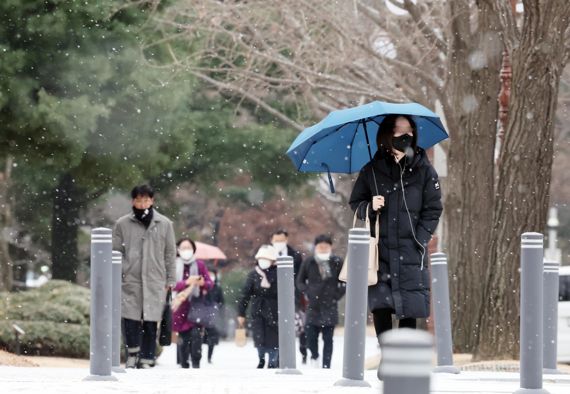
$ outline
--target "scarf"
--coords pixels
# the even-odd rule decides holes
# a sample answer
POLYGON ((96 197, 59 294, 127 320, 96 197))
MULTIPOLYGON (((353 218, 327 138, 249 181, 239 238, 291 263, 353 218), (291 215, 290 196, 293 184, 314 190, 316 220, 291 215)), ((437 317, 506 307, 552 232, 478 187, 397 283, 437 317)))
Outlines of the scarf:
MULTIPOLYGON (((194 276, 199 275, 199 271, 198 264, 194 256, 192 259, 188 261, 178 258, 176 262, 176 282, 184 280, 184 270, 185 266, 189 266, 189 276, 194 276)), ((200 289, 199 286, 193 286, 191 293, 192 298, 199 297, 200 293, 200 289)))
POLYGON ((152 220, 153 216, 153 208, 152 206, 147 209, 141 209, 135 208, 133 205, 133 211, 135 218, 139 220, 146 228, 148 228, 152 220))
POLYGON ((267 276, 265 272, 258 266, 255 267, 256 272, 260 275, 262 279, 261 282, 261 287, 267 289, 271 287, 271 285, 267 278, 267 276))
POLYGON ((330 266, 330 260, 322 260, 315 256, 315 260, 318 266, 320 275, 322 279, 327 279, 333 276, 332 275, 332 274, 330 266))

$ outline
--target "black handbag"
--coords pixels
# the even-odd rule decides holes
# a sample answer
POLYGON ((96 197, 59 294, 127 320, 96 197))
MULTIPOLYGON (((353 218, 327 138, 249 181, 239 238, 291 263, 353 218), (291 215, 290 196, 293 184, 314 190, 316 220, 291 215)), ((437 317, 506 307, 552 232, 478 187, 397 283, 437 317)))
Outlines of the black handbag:
POLYGON ((193 297, 189 298, 190 306, 189 311, 187 316, 187 320, 195 324, 206 328, 210 328, 214 327, 217 315, 217 308, 213 302, 209 300, 206 296, 202 295, 198 297, 193 297))
POLYGON ((162 346, 168 346, 171 344, 172 332, 172 317, 171 302, 172 294, 170 288, 167 293, 165 306, 164 306, 162 318, 160 326, 159 344, 162 346))

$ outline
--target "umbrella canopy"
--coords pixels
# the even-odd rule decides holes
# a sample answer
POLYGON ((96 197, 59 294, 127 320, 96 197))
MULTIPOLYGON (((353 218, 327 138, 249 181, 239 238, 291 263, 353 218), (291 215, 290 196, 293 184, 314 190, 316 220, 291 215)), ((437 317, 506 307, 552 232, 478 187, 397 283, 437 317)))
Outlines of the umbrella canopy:
POLYGON ((287 152, 297 169, 302 172, 317 172, 350 173, 358 172, 361 168, 371 160, 377 149, 376 138, 380 124, 386 115, 393 114, 399 114, 410 115, 416 123, 418 134, 418 145, 426 149, 449 137, 438 115, 420 104, 414 103, 397 104, 376 101, 357 107, 334 111, 328 115, 320 122, 302 131, 291 145, 287 152))
POLYGON ((215 246, 200 242, 195 242, 196 246, 195 256, 197 259, 208 260, 223 260, 227 259, 226 255, 217 247, 215 246))

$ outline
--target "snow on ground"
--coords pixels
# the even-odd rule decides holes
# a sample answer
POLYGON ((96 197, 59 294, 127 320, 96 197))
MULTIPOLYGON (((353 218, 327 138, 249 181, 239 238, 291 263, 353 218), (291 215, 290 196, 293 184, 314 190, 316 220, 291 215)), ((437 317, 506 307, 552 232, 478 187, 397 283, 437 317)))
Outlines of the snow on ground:
MULTIPOLYGON (((0 393, 39 393, 43 394, 60 393, 178 393, 237 394, 248 393, 272 394, 309 393, 313 394, 338 393, 382 393, 382 385, 377 379, 375 370, 365 371, 365 380, 372 386, 368 388, 357 388, 337 387, 333 384, 342 378, 342 364, 343 342, 342 337, 335 337, 335 346, 331 370, 316 369, 301 364, 299 353, 297 366, 302 375, 288 375, 278 374, 276 370, 256 369, 257 355, 251 341, 243 348, 236 347, 232 342, 221 342, 215 350, 212 364, 208 364, 204 356, 201 369, 183 370, 176 365, 176 350, 174 345, 165 348, 155 368, 150 370, 130 370, 126 373, 113 375, 119 380, 112 382, 103 382, 83 381, 89 374, 88 369, 76 368, 44 368, 0 367, 0 393)), ((512 393, 519 388, 518 374, 512 373, 482 372, 463 372, 459 375, 448 375, 444 374, 432 375, 432 393, 512 393)), ((570 375, 550 375, 545 377, 544 388, 552 394, 570 394, 570 375)), ((366 348, 366 359, 378 354, 375 337, 367 337, 366 348)))
MULTIPOLYGON (((207 364, 207 346, 203 346, 203 356, 201 364, 201 368, 206 369, 245 369, 250 370, 255 369, 258 363, 257 351, 253 346, 252 338, 248 338, 248 344, 244 347, 237 347, 233 342, 221 341, 219 345, 215 347, 212 364, 207 364)), ((173 343, 173 345, 166 347, 158 360, 158 364, 156 368, 179 368, 176 364, 176 347, 173 343)), ((341 371, 343 359, 343 337, 339 336, 335 336, 333 346, 333 356, 331 369, 341 371)), ((372 336, 366 337, 365 357, 376 355, 379 351, 376 338, 372 336)), ((312 369, 307 365, 302 365, 301 360, 301 355, 298 349, 298 342, 295 349, 297 357, 297 368, 301 370, 308 369, 312 369)), ((320 346, 319 350, 322 355, 322 340, 319 338, 320 346)))

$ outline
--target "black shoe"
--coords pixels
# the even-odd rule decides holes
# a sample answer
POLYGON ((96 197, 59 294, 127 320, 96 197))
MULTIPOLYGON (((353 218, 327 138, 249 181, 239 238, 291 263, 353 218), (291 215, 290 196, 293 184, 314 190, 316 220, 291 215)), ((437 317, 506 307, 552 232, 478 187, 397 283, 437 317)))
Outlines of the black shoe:
POLYGON ((260 359, 258 365, 257 364, 257 369, 261 369, 264 368, 265 364, 265 359, 260 359))
POLYGON ((302 357, 302 364, 306 364, 307 362, 307 357, 308 356, 304 355, 302 357))
POLYGON ((182 365, 181 363, 181 368, 185 369, 189 369, 190 367, 189 363, 183 363, 182 365))

